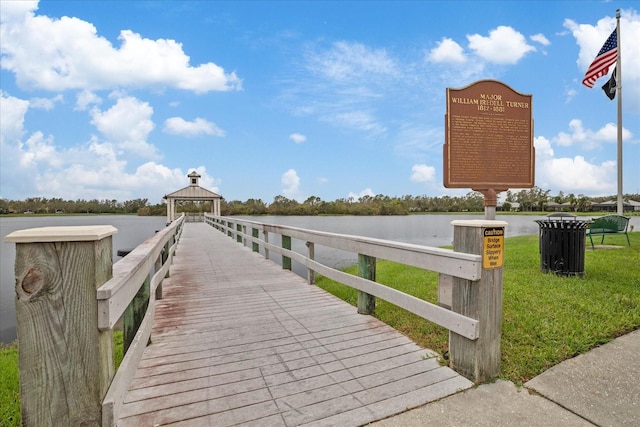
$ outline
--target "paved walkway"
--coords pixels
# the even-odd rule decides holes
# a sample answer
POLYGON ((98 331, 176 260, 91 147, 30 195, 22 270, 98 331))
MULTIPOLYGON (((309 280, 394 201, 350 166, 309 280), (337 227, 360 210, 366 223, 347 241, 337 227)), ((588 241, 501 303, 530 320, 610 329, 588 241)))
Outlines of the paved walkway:
POLYGON ((512 382, 502 381, 483 385, 373 424, 374 427, 413 427, 430 425, 447 426, 606 426, 640 426, 640 330, 626 335, 587 353, 561 363, 529 381, 522 387, 516 387, 512 382))
POLYGON ((158 302, 150 344, 146 349, 126 398, 118 426, 150 426, 159 425, 220 426, 243 425, 268 426, 328 425, 345 426, 364 425, 440 399, 470 387, 472 383, 447 367, 440 366, 435 354, 418 346, 406 337, 375 318, 357 314, 355 307, 314 286, 308 285, 305 280, 244 247, 204 223, 187 223, 184 228, 168 281, 163 285, 164 299, 158 302))

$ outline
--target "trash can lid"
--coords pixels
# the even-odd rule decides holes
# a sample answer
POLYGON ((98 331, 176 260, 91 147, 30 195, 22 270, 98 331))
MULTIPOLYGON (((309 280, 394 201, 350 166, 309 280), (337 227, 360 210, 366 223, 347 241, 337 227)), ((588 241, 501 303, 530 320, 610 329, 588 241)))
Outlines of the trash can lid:
POLYGON ((564 219, 562 218, 557 219, 551 218, 546 219, 536 220, 534 221, 542 228, 565 229, 580 229, 587 228, 591 221, 574 218, 568 218, 564 219))
POLYGON ((571 218, 575 218, 578 216, 576 215, 571 213, 565 212, 554 212, 556 213, 551 213, 547 215, 547 218, 560 218, 562 219, 567 218, 567 219, 571 218))

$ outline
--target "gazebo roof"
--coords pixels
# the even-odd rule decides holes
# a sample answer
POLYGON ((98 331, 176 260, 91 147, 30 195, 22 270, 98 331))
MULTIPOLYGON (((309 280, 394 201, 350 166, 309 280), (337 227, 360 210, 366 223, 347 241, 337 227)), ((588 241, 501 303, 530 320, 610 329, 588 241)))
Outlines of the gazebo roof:
POLYGON ((176 205, 183 201, 190 202, 211 202, 211 213, 215 216, 220 216, 220 206, 222 198, 219 194, 201 187, 199 185, 199 179, 202 177, 195 171, 193 171, 186 176, 189 178, 189 186, 165 195, 164 197, 167 201, 167 223, 173 222, 176 218, 176 205))
POLYGON ((199 180, 201 176, 195 170, 187 175, 189 177, 190 185, 174 192, 168 194, 164 196, 164 199, 170 199, 186 201, 206 201, 218 199, 222 199, 220 195, 199 186, 199 180))
POLYGON ((172 198, 170 199, 191 200, 205 200, 218 199, 222 197, 219 194, 203 188, 199 186, 190 185, 174 192, 168 194, 163 197, 166 199, 172 198))

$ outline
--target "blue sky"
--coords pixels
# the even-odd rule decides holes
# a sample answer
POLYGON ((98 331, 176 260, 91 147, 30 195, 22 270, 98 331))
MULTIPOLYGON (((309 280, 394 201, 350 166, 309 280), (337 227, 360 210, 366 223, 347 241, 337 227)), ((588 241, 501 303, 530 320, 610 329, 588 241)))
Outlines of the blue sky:
POLYGON ((326 200, 373 195, 462 195, 471 190, 443 188, 442 156, 446 88, 460 88, 482 79, 500 80, 519 92, 533 95, 534 141, 536 149, 536 185, 555 194, 613 195, 617 192, 616 101, 609 101, 600 88, 609 78, 600 78, 592 90, 580 84, 585 71, 615 26, 615 9, 621 9, 624 151, 624 193, 640 193, 640 8, 636 1, 305 1, 1 1, 0 6, 1 89, 0 120, 0 198, 15 199, 38 197, 73 199, 147 199, 155 205, 164 195, 188 185, 187 173, 196 169, 202 176, 201 185, 232 201, 259 198, 268 203, 278 194, 301 202, 311 195, 326 200))

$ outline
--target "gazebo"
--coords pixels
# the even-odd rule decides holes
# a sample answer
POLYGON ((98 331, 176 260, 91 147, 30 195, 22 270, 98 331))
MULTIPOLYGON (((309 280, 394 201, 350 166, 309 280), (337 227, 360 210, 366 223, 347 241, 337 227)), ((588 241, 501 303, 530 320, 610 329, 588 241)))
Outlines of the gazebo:
POLYGON ((199 179, 202 177, 195 171, 193 171, 187 175, 189 179, 189 186, 188 186, 164 196, 167 201, 167 223, 172 222, 176 217, 176 203, 182 201, 198 201, 203 202, 210 201, 212 206, 211 213, 216 216, 220 216, 220 201, 222 197, 216 193, 199 186, 199 179))

